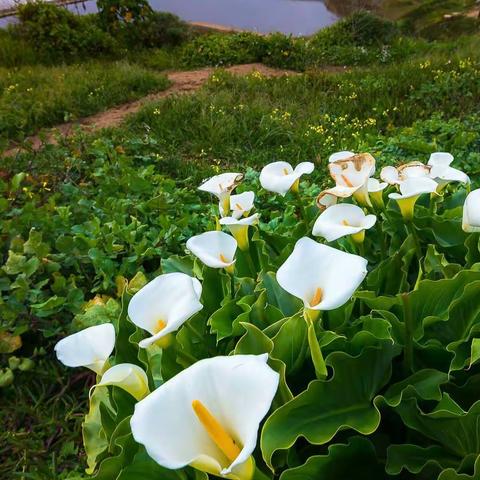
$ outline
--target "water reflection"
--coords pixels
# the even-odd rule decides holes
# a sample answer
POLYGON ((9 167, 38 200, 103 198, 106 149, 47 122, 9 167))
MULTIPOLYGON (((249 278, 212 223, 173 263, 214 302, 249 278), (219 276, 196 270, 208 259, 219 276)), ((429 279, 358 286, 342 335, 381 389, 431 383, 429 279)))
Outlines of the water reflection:
MULTIPOLYGON (((381 2, 381 0, 238 0, 151 0, 150 4, 156 10, 169 11, 188 21, 210 23, 267 33, 276 31, 296 35, 308 35, 335 22, 339 17, 343 16, 360 7, 369 8, 381 2)), ((80 14, 96 12, 96 2, 92 0, 69 5, 65 8, 80 14)), ((13 17, 0 18, 0 27, 12 22, 13 17)))

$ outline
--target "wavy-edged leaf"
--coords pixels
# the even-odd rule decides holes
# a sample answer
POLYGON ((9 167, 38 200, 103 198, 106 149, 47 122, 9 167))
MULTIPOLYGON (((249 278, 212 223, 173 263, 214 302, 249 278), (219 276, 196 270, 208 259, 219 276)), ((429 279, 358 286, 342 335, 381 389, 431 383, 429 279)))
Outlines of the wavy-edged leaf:
POLYGON ((304 480, 335 479, 342 480, 352 478, 359 480, 370 480, 377 479, 379 480, 384 478, 384 471, 383 466, 379 464, 376 454, 376 450, 370 441, 365 438, 356 436, 350 438, 348 444, 333 444, 328 447, 328 453, 324 455, 316 455, 311 457, 301 466, 284 471, 280 476, 280 480, 304 480))
POLYGON ((272 414, 267 420, 261 434, 261 449, 266 463, 271 466, 275 451, 289 449, 299 437, 304 437, 311 443, 320 445, 329 442, 340 430, 351 429, 363 434, 371 434, 377 429, 380 422, 380 413, 373 401, 377 393, 386 383, 390 376, 393 351, 390 345, 386 344, 381 348, 367 348, 356 358, 341 352, 331 353, 325 361, 334 369, 334 376, 328 381, 313 380, 306 390, 272 414))

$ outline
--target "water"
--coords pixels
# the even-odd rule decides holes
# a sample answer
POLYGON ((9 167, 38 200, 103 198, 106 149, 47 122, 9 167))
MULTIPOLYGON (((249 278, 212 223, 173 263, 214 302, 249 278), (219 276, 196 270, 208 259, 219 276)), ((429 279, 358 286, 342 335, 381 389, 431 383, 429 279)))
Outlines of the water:
MULTIPOLYGON (((308 35, 333 23, 338 19, 338 15, 329 10, 323 1, 319 0, 151 0, 150 4, 155 10, 168 11, 176 14, 186 21, 201 22, 223 25, 243 29, 257 31, 262 33, 279 32, 296 35, 308 35)), ((69 5, 67 9, 81 13, 90 13, 96 11, 96 5, 95 1, 90 0, 82 3, 69 5)), ((15 19, 11 17, 0 18, 0 26, 4 26, 15 19)), ((12 0, 0 0, 2 3, 12 0)))

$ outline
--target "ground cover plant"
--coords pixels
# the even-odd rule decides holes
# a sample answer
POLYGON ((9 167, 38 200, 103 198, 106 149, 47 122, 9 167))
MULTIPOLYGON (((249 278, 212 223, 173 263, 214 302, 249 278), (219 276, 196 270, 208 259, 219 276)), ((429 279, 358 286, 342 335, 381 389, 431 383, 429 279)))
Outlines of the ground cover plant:
POLYGON ((371 155, 343 151, 331 156, 328 168, 335 184, 318 195, 317 203, 324 211, 319 216, 310 199, 316 188, 305 188, 301 180, 315 169, 312 162, 302 162, 294 168, 287 162, 275 162, 264 167, 258 180, 266 193, 279 197, 254 210, 256 189, 233 194, 244 178, 241 173, 222 173, 201 184, 200 189, 216 196, 215 217, 210 207, 208 231, 189 238, 185 244, 188 254, 163 258, 160 275, 118 284, 121 307, 112 322, 100 321, 60 341, 55 348, 59 360, 70 367, 87 366, 98 374, 82 429, 89 471, 99 478, 148 478, 154 475, 175 478, 207 478, 206 474, 241 479, 332 477, 394 478, 404 471, 422 478, 475 478, 478 473, 478 402, 475 393, 478 373, 476 328, 480 304, 477 293, 479 249, 476 201, 480 190, 468 194, 469 177, 451 165, 454 157, 447 153, 432 153, 427 164, 416 162, 382 168, 379 181, 374 179, 375 161, 371 155))

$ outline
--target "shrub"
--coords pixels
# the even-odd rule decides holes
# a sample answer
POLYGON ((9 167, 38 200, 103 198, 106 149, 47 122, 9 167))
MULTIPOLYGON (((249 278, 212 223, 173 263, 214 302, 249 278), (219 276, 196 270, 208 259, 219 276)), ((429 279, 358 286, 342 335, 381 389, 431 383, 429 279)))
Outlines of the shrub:
POLYGON ((20 23, 14 30, 17 35, 26 41, 46 59, 71 59, 79 56, 94 55, 113 52, 115 48, 115 41, 109 34, 102 31, 97 24, 95 16, 79 16, 63 8, 50 4, 39 2, 33 2, 20 6, 18 12, 20 23))
POLYGON ((321 30, 314 35, 312 39, 312 43, 324 48, 330 46, 348 45, 367 46, 382 44, 390 44, 398 35, 398 29, 395 23, 381 18, 366 11, 359 11, 343 19, 331 26, 321 30))
POLYGON ((189 36, 189 26, 177 16, 167 12, 152 12, 136 23, 129 33, 130 39, 134 41, 136 45, 140 44, 146 47, 176 46, 184 42, 189 36))
POLYGON ((147 16, 153 12, 147 0, 98 0, 97 5, 99 12, 98 14, 100 22, 103 28, 112 32, 117 32, 125 27, 130 28, 134 26, 138 22, 143 20, 147 16))
POLYGON ((217 66, 239 63, 248 63, 261 61, 267 52, 268 46, 268 38, 252 33, 243 32, 229 35, 221 34, 216 34, 201 36, 188 43, 183 49, 181 56, 181 61, 184 65, 193 67, 206 65, 217 66))

